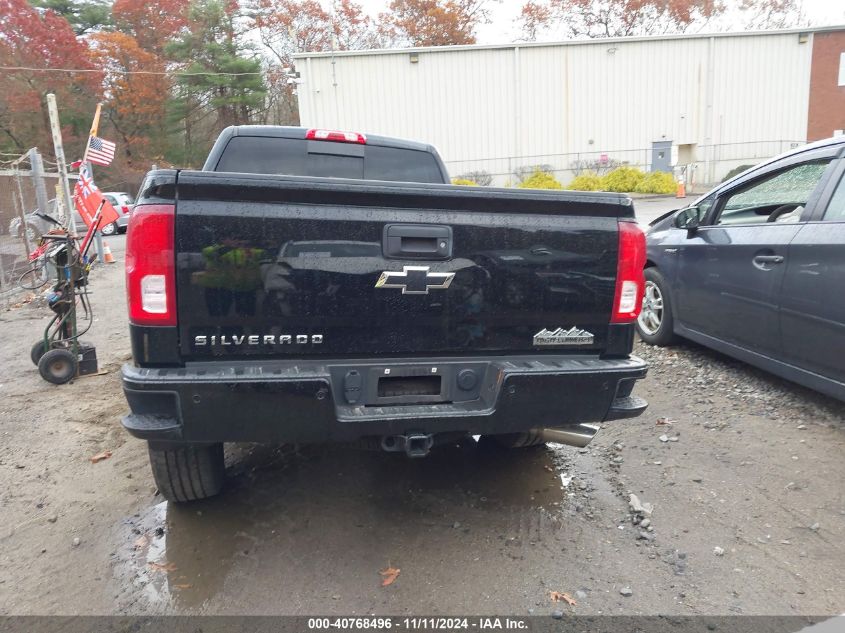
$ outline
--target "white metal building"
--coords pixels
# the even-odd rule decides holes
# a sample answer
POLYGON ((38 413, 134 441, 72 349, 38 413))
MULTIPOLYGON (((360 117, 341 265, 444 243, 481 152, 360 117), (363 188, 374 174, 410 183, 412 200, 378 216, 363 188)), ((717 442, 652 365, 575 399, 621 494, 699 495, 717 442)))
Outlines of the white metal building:
POLYGON ((809 96, 814 35, 828 31, 842 32, 845 27, 738 34, 694 35, 540 43, 299 54, 295 65, 301 76, 298 95, 302 125, 384 134, 426 141, 438 147, 453 176, 477 169, 494 174, 497 185, 512 181, 517 167, 543 164, 552 166, 560 180, 567 182, 577 161, 622 161, 647 169, 664 169, 693 164, 689 172, 697 182, 716 182, 732 167, 768 157, 807 140, 809 96))

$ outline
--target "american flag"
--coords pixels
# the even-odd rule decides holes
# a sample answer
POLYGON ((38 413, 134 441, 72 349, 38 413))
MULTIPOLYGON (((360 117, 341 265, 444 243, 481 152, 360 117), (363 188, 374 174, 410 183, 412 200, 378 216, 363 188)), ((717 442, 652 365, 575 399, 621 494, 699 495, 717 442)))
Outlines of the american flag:
POLYGON ((116 146, 115 143, 105 140, 95 136, 91 136, 89 142, 89 150, 86 158, 93 163, 102 166, 108 166, 114 158, 116 146))

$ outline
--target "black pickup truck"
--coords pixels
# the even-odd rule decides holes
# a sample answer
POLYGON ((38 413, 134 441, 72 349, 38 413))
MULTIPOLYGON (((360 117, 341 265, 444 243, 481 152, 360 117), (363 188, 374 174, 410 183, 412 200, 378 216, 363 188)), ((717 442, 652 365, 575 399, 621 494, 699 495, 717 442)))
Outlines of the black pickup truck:
POLYGON ((423 457, 436 443, 457 441, 469 434, 490 436, 512 448, 550 441, 586 446, 601 422, 637 416, 648 406, 631 391, 647 371, 644 362, 631 356, 635 320, 642 302, 645 244, 629 198, 621 195, 452 186, 437 152, 431 146, 382 137, 298 128, 245 126, 224 130, 201 171, 156 170, 146 176, 129 226, 126 267, 133 363, 123 367, 123 386, 131 411, 122 421, 129 433, 148 442, 153 474, 162 494, 172 501, 186 501, 214 495, 223 485, 223 442, 351 442, 423 457))

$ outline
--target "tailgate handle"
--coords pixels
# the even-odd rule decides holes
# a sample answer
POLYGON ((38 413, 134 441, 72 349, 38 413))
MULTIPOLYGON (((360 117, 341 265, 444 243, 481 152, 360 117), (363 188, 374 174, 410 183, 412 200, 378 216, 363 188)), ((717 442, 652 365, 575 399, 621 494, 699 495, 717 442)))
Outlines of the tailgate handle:
POLYGON ((385 258, 438 260, 451 258, 453 241, 451 227, 439 225, 399 224, 385 225, 383 240, 383 249, 385 258))

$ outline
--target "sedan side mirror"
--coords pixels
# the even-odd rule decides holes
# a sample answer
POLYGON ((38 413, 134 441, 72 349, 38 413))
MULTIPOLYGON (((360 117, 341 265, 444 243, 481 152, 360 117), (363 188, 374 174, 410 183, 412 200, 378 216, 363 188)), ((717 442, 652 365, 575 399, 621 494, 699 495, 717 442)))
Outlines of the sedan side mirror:
POLYGON ((686 229, 688 233, 688 237, 692 237, 697 231, 701 223, 702 215, 702 210, 695 206, 690 206, 678 212, 675 218, 674 224, 676 228, 682 229, 686 229))

